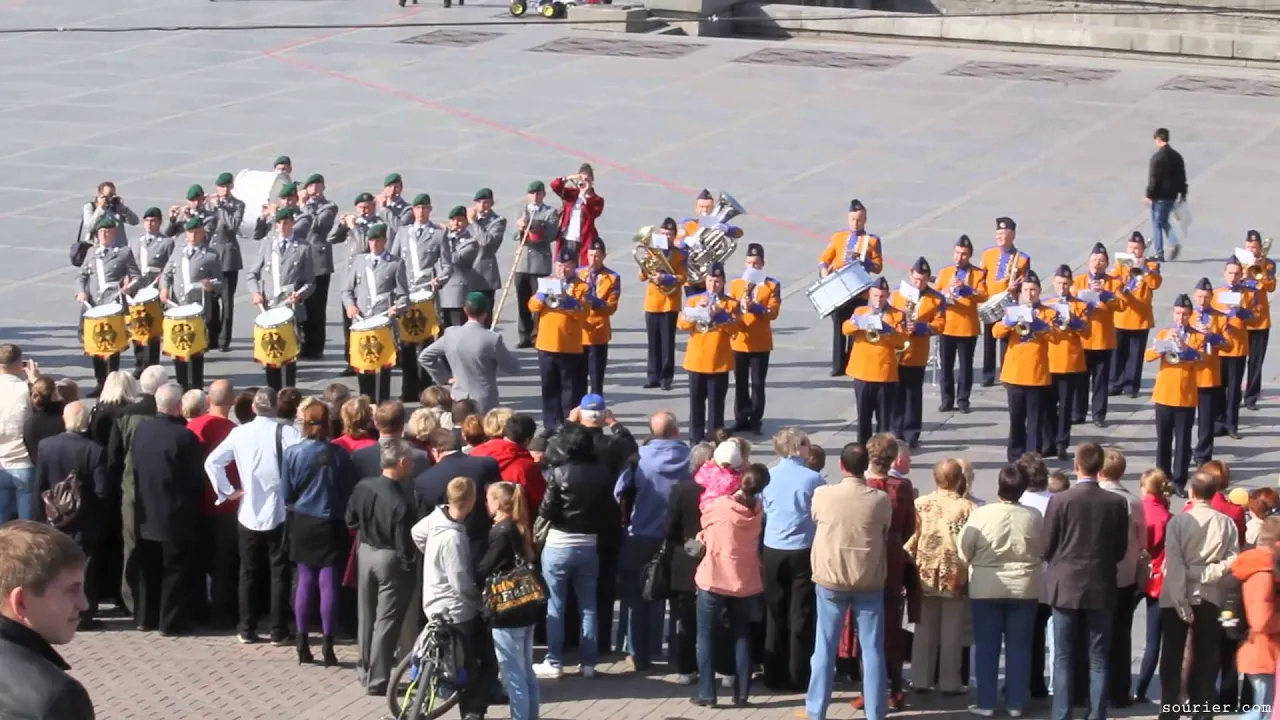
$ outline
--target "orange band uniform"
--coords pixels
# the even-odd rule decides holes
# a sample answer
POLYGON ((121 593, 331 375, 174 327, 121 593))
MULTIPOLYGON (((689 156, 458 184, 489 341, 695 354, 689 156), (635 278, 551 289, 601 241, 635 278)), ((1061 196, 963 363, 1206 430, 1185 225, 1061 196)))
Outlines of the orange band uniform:
POLYGON ((772 277, 767 277, 764 283, 754 286, 751 290, 750 304, 746 303, 747 283, 745 279, 738 278, 729 283, 727 294, 736 299, 743 309, 741 322, 731 339, 731 349, 735 352, 770 352, 773 348, 773 336, 771 324, 779 316, 781 301, 781 290, 780 283, 772 277), (763 312, 752 312, 753 306, 759 306, 754 308, 763 312))
POLYGON ((682 313, 677 321, 678 329, 691 333, 686 350, 683 367, 686 371, 706 374, 729 373, 734 366, 731 338, 738 330, 741 323, 741 308, 737 300, 723 295, 713 299, 707 294, 701 294, 688 299, 684 306, 689 308, 713 304, 713 315, 716 309, 726 311, 732 319, 729 323, 712 327, 702 333, 696 330, 697 325, 682 313))
MULTIPOLYGON (((684 286, 687 278, 686 260, 687 256, 685 250, 678 245, 666 250, 656 250, 666 256, 674 272, 672 286, 677 290, 669 294, 664 294, 659 286, 652 282, 646 283, 645 297, 643 308, 644 312, 660 313, 673 312, 678 312, 682 305, 683 296, 679 289, 684 286)), ((638 278, 643 281, 647 279, 642 271, 638 278)))
POLYGON ((992 326, 993 336, 998 339, 1008 339, 1008 348, 1001 364, 1000 381, 1005 384, 1035 387, 1044 387, 1052 384, 1049 367, 1049 344, 1063 334, 1053 324, 1057 314, 1051 309, 1039 304, 1035 310, 1035 316, 1047 325, 1048 329, 1023 338, 1015 329, 1001 321, 992 326))
POLYGON ((944 327, 941 334, 952 337, 967 338, 981 335, 981 324, 978 314, 978 307, 989 298, 987 286, 986 269, 971 264, 962 270, 953 265, 942 268, 938 274, 935 288, 946 297, 959 272, 963 285, 972 289, 972 293, 948 299, 944 316, 944 327))
MULTIPOLYGON (((1197 377, 1201 361, 1172 364, 1168 362, 1163 353, 1152 347, 1145 350, 1145 362, 1159 361, 1160 367, 1156 377, 1152 398, 1155 403, 1169 407, 1193 408, 1198 405, 1197 377)), ((1196 349, 1202 356, 1207 336, 1191 328, 1185 328, 1187 346, 1196 349)), ((1174 328, 1166 328, 1156 333, 1156 340, 1167 340, 1172 338, 1174 328)))
POLYGON ((852 317, 843 324, 842 331, 844 335, 854 336, 855 340, 846 369, 846 375, 865 382, 897 382, 899 378, 897 350, 910 338, 904 332, 906 318, 901 311, 890 306, 883 309, 881 318, 883 327, 878 342, 870 342, 865 331, 858 328, 853 318, 876 314, 868 305, 856 309, 852 317))
MULTIPOLYGON (((1049 371, 1051 375, 1084 373, 1088 370, 1084 352, 1084 340, 1091 332, 1092 328, 1086 316, 1088 308, 1087 304, 1070 298, 1067 302, 1070 314, 1079 328, 1068 328, 1049 340, 1049 371)), ((1056 297, 1042 301, 1048 306, 1062 304, 1062 298, 1056 297)))
MULTIPOLYGON (((1233 292, 1231 288, 1224 286, 1215 289, 1211 303, 1214 308, 1228 315, 1228 318, 1224 334, 1226 341, 1218 350, 1219 357, 1243 357, 1247 355, 1249 346, 1247 330, 1245 325, 1246 321, 1232 314, 1229 307, 1220 303, 1219 298, 1222 293, 1233 292)), ((1238 290, 1241 296, 1240 308, 1256 313, 1255 299, 1257 292, 1242 287, 1238 290)))
POLYGON ((579 354, 583 353, 583 329, 588 313, 586 298, 587 288, 585 283, 573 282, 566 287, 566 295, 577 300, 577 306, 572 309, 560 308, 552 308, 541 300, 537 294, 531 297, 528 304, 530 311, 538 315, 538 325, 536 349, 544 352, 579 354))
MULTIPOLYGON (((1102 278, 1102 289, 1112 295, 1109 299, 1092 307, 1087 316, 1091 332, 1083 341, 1084 350, 1114 350, 1116 346, 1116 338, 1114 321, 1116 313, 1126 308, 1125 297, 1121 292, 1122 286, 1120 279, 1105 274, 1102 278)), ((1092 289, 1093 278, 1088 273, 1076 276, 1071 287, 1076 293, 1092 289)))
POLYGON ((1149 259, 1142 274, 1136 277, 1130 267, 1115 265, 1109 273, 1119 279, 1121 288, 1125 301, 1125 306, 1114 314, 1114 325, 1116 329, 1129 331, 1148 330, 1154 327, 1153 302, 1154 292, 1162 286, 1159 263, 1149 259))
POLYGON ((865 232, 855 236, 853 232, 848 230, 834 233, 828 245, 819 256, 819 264, 830 271, 839 270, 861 254, 864 258, 864 267, 870 274, 880 274, 883 269, 882 243, 879 236, 865 232))
MULTIPOLYGON (((1220 387, 1223 383, 1221 375, 1221 361, 1218 352, 1221 346, 1212 346, 1207 337, 1196 374, 1197 387, 1203 389, 1220 387)), ((1191 322, 1192 326, 1201 326, 1210 334, 1215 334, 1225 338, 1226 330, 1229 323, 1229 319, 1226 314, 1210 306, 1208 309, 1197 308, 1192 311, 1191 322)))
POLYGON ((1008 289, 1010 282, 1014 276, 1025 278, 1030 268, 1031 260, 1029 255, 1016 249, 1011 252, 1007 252, 998 247, 985 249, 981 256, 980 265, 986 272, 986 290, 989 295, 995 295, 1008 289))
POLYGON ((1270 328, 1270 313, 1269 294, 1276 291, 1277 285, 1277 267, 1275 261, 1268 259, 1263 259, 1262 264, 1265 274, 1261 281, 1257 282, 1256 301, 1254 308, 1254 317, 1245 323, 1245 327, 1249 330, 1261 330, 1270 328))
POLYGON ((906 313, 908 301, 897 289, 891 294, 889 302, 891 306, 902 312, 908 337, 904 339, 910 342, 910 347, 899 356, 899 364, 904 367, 926 367, 929 359, 931 337, 941 333, 944 327, 948 309, 942 294, 927 287, 921 294, 920 300, 915 310, 915 322, 924 325, 927 329, 927 334, 917 334, 912 326, 911 316, 906 313))
POLYGON ((589 265, 577 269, 577 275, 587 289, 586 293, 588 312, 583 328, 583 345, 607 345, 612 338, 611 327, 611 318, 617 311, 620 297, 621 283, 619 274, 606 267, 594 272, 594 284, 592 280, 593 270, 589 265))

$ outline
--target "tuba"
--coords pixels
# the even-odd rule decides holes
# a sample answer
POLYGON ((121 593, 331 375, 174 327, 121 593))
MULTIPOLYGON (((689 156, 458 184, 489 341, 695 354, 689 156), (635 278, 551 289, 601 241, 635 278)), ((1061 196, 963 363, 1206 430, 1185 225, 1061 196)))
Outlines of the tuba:
MULTIPOLYGON (((715 227, 700 227, 695 235, 697 248, 690 248, 688 254, 688 283, 697 284, 703 281, 714 263, 724 263, 736 250, 737 242, 724 231, 715 227)), ((718 224, 724 224, 735 217, 747 214, 745 209, 729 194, 721 193, 710 217, 715 219, 718 224)))
POLYGON ((666 274, 674 276, 675 272, 668 258, 660 251, 651 247, 651 240, 654 229, 653 225, 640 228, 633 239, 635 245, 633 252, 633 257, 643 273, 647 281, 652 282, 664 295, 671 295, 679 291, 680 287, 675 284, 668 287, 657 283, 658 276, 666 274))

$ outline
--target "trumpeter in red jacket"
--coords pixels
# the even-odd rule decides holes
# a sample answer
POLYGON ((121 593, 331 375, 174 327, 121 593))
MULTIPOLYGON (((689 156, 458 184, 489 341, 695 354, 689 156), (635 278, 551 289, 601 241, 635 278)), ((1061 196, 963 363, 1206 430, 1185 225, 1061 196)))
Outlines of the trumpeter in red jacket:
POLYGON ((560 220, 560 238, 557 242, 556 256, 567 246, 579 256, 578 266, 588 265, 587 250, 592 240, 598 237, 596 221, 603 211, 605 200, 594 191, 594 171, 590 164, 583 163, 577 175, 557 178, 550 183, 551 190, 564 202, 560 220))

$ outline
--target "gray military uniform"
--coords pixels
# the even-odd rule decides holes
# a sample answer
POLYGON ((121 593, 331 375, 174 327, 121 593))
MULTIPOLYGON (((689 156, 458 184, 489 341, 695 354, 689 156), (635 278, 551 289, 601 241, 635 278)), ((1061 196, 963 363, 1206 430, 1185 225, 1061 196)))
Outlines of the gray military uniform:
POLYGON ((484 281, 478 289, 495 290, 502 286, 502 279, 497 258, 498 251, 503 241, 507 225, 507 219, 490 211, 479 215, 471 227, 479 245, 479 256, 475 263, 475 269, 484 281))
POLYGON ((309 198, 301 207, 302 214, 295 224, 295 231, 305 221, 306 239, 312 251, 314 272, 317 277, 334 273, 333 255, 330 237, 337 225, 336 221, 339 215, 339 210, 336 204, 326 199, 309 198))
POLYGON ((215 227, 209 237, 209 245, 217 253, 223 272, 236 272, 243 268, 244 264, 239 239, 239 229, 243 221, 246 210, 245 203, 232 196, 216 202, 213 214, 215 227))
POLYGON ((552 273, 554 244, 559 234, 559 227, 561 216, 561 209, 543 203, 533 208, 526 206, 524 213, 530 217, 527 227, 531 234, 536 234, 541 238, 540 242, 527 241, 523 252, 516 266, 516 272, 541 276, 546 276, 552 273))
POLYGON ((121 281, 126 280, 136 282, 141 276, 135 257, 127 247, 114 246, 109 248, 95 247, 89 250, 78 274, 78 290, 86 294, 89 304, 96 305, 119 301, 121 281))
POLYGON ((157 282, 175 248, 175 239, 163 235, 145 233, 137 239, 135 257, 144 278, 150 284, 157 282))
MULTIPOLYGON (((301 239, 304 235, 298 232, 296 227, 292 238, 284 240, 277 234, 272 234, 262 246, 261 251, 248 270, 248 284, 251 292, 264 295, 268 309, 282 306, 284 296, 299 290, 304 301, 315 291, 314 256, 310 245, 301 239)), ((302 301, 293 306, 296 321, 300 322, 306 318, 306 307, 302 301)))
POLYGON ((412 207, 402 196, 398 196, 385 207, 379 208, 377 213, 382 222, 388 226, 388 238, 394 238, 401 228, 413 223, 412 207))
POLYGON ((479 256, 480 247, 471 225, 459 232, 445 230, 437 273, 442 282, 437 298, 437 307, 455 309, 464 307, 467 294, 483 287, 484 279, 474 270, 474 265, 479 256))
POLYGON ((437 276, 445 230, 441 227, 429 221, 426 225, 419 226, 410 224, 400 229, 388 251, 404 260, 410 291, 423 290, 437 276))
POLYGON ((169 237, 179 237, 185 233, 185 224, 191 217, 198 217, 206 233, 206 242, 211 238, 215 228, 217 220, 213 212, 209 211, 206 205, 203 204, 192 209, 184 220, 183 215, 171 216, 167 225, 162 232, 169 237))
POLYGON ((352 264, 355 258, 368 253, 368 243, 367 238, 368 228, 379 221, 376 215, 368 217, 357 216, 353 228, 349 228, 345 223, 339 222, 335 223, 328 237, 330 245, 347 244, 347 263, 348 267, 352 264))
POLYGON ((368 253, 353 258, 341 292, 341 299, 344 307, 355 306, 363 318, 387 311, 391 307, 403 308, 406 304, 408 295, 407 278, 403 260, 385 251, 377 257, 368 253))
POLYGON ((161 276, 160 288, 169 290, 170 301, 179 305, 197 303, 203 305, 205 318, 210 318, 216 305, 215 301, 222 279, 221 262, 216 252, 203 244, 193 248, 188 245, 175 249, 168 261, 161 276), (206 280, 211 281, 213 287, 207 290, 202 283, 206 280))

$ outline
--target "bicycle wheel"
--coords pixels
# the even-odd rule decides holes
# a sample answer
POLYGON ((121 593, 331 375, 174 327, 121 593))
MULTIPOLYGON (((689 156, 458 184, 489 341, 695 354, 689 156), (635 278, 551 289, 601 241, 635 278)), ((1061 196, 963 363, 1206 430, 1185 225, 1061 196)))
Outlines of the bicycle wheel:
POLYGON ((460 693, 442 681, 442 674, 433 660, 423 659, 418 681, 414 683, 406 696, 410 699, 404 716, 405 720, 436 720, 453 708, 460 701, 460 693))
POLYGON ((416 686, 416 679, 408 676, 412 658, 411 654, 406 654, 399 662, 391 674, 387 688, 387 698, 388 706, 392 719, 401 720, 405 717, 405 710, 416 686), (400 691, 401 681, 406 682, 408 686, 406 690, 400 691))

